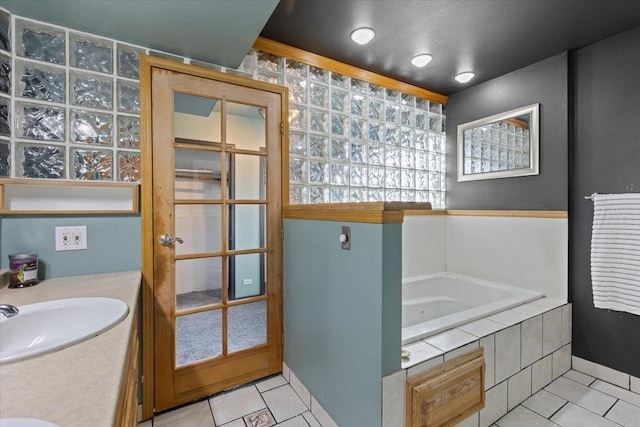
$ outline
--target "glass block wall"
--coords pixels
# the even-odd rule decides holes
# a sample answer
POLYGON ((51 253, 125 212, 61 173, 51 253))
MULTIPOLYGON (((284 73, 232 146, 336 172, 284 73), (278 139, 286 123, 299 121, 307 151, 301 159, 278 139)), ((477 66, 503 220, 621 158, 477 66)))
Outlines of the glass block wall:
POLYGON ((137 53, 147 53, 145 49, 43 23, 13 16, 0 8, 0 176, 10 177, 137 182, 140 178, 140 112, 137 53))
POLYGON ((290 129, 289 154, 290 204, 378 201, 430 201, 435 208, 445 208, 445 119, 443 105, 309 65, 261 52, 256 52, 257 79, 283 85, 289 87, 289 125, 290 129))
POLYGON ((445 118, 443 105, 292 60, 252 50, 237 70, 160 52, 12 15, 0 8, 0 176, 136 182, 140 181, 140 164, 138 54, 145 53, 289 87, 289 116, 290 138, 289 148, 290 204, 374 201, 430 201, 434 208, 445 208, 445 118))

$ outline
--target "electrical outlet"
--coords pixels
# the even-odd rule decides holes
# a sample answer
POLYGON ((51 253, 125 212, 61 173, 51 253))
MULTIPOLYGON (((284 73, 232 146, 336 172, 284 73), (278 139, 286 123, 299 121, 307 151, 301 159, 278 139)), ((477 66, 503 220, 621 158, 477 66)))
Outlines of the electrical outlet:
POLYGON ((55 227, 55 241, 56 251, 79 250, 87 249, 88 245, 87 238, 87 226, 74 226, 72 227, 55 227))
POLYGON ((252 279, 243 279, 242 284, 245 285, 252 285, 253 282, 252 279))

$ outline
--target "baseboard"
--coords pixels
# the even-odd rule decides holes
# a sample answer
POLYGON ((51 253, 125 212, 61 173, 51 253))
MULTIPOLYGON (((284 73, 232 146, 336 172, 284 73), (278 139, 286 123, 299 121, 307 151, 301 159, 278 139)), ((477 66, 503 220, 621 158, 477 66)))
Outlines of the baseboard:
POLYGON ((640 379, 628 374, 616 370, 603 365, 598 364, 576 356, 572 356, 572 369, 602 380, 638 394, 640 394, 640 379))

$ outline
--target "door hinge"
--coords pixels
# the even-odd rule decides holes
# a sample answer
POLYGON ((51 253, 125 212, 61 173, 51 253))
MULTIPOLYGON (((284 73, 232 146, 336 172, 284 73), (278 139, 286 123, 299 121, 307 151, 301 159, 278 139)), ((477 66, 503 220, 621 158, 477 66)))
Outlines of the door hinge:
POLYGON ((280 125, 280 132, 282 136, 284 133, 284 122, 281 122, 280 125))
POLYGON ((281 237, 283 241, 284 239, 284 228, 282 228, 281 231, 281 237))

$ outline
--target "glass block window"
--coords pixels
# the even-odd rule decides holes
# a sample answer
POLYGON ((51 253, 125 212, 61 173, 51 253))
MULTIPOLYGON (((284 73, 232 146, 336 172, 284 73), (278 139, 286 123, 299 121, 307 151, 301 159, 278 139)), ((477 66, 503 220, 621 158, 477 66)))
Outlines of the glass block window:
POLYGON ((288 87, 289 91, 289 198, 290 204, 381 201, 430 201, 435 208, 445 208, 445 114, 443 105, 303 63, 252 49, 237 69, 233 69, 189 59, 20 17, 13 19, 7 11, 0 9, 0 176, 140 182, 140 114, 138 54, 148 54, 288 87))
POLYGON ((140 116, 138 55, 148 53, 147 49, 45 23, 19 17, 12 18, 8 11, 0 9, 0 176, 34 178, 140 182, 140 116))

